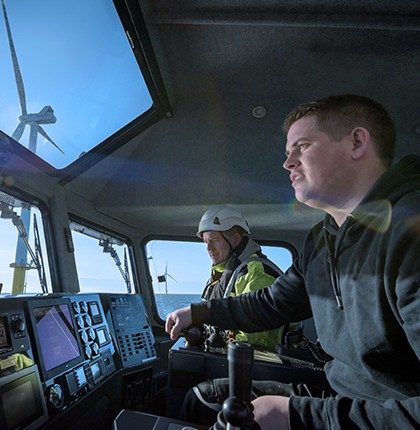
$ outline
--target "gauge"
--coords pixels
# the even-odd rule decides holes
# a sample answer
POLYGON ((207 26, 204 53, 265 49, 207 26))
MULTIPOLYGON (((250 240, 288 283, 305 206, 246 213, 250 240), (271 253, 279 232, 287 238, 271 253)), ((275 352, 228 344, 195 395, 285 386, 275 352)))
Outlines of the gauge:
POLYGON ((90 316, 88 315, 84 315, 84 317, 85 325, 89 327, 90 326, 92 325, 92 320, 90 316))
POLYGON ((99 347, 97 343, 95 341, 91 346, 93 354, 93 355, 97 355, 99 352, 99 347))
POLYGON ((84 349, 85 355, 89 360, 92 356, 92 350, 90 346, 88 345, 86 345, 84 349))
POLYGON ((74 311, 76 314, 80 313, 81 309, 80 310, 80 306, 78 302, 72 302, 72 306, 74 311))
POLYGON ((95 340, 96 336, 95 330, 93 328, 89 328, 87 331, 87 335, 88 334, 90 340, 95 340))
POLYGON ((86 302, 87 301, 81 301, 80 304, 81 311, 84 313, 87 313, 88 311, 88 306, 86 302))
POLYGON ((89 339, 88 340, 88 335, 86 331, 82 331, 81 334, 81 338, 84 343, 87 343, 89 339))
POLYGON ((79 327, 82 328, 84 327, 84 321, 83 319, 80 315, 76 317, 76 322, 79 327))
POLYGON ((49 387, 48 392, 48 400, 55 408, 59 409, 63 407, 64 405, 64 394, 62 389, 60 385, 58 384, 54 384, 49 387))

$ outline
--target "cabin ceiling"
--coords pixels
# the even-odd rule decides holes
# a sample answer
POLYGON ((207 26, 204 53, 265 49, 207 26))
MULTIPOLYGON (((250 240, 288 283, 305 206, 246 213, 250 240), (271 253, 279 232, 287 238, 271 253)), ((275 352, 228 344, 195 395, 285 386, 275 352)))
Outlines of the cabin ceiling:
POLYGON ((157 232, 193 232, 202 213, 209 205, 227 203, 237 205, 249 219, 251 226, 263 237, 282 229, 292 232, 304 232, 320 214, 296 206, 287 172, 283 170, 285 136, 281 131, 283 117, 298 103, 334 94, 355 93, 371 97, 384 105, 395 120, 398 133, 397 160, 409 153, 419 154, 420 130, 420 7, 418 1, 397 2, 393 1, 256 1, 155 0, 140 2, 153 48, 174 116, 162 120, 65 186, 73 192, 90 198, 98 211, 140 229, 145 225, 157 232), (255 106, 264 106, 268 112, 264 118, 254 118, 250 113, 255 106))

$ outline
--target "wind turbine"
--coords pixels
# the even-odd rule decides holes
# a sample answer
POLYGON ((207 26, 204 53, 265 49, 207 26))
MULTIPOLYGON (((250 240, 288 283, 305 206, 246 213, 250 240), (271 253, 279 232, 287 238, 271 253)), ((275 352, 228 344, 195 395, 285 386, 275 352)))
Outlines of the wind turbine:
POLYGON ((51 106, 46 106, 37 113, 28 113, 27 111, 25 90, 23 80, 18 61, 13 39, 10 27, 4 0, 2 0, 2 4, 3 12, 12 60, 16 84, 21 108, 21 114, 19 118, 19 123, 12 136, 13 139, 19 141, 27 124, 30 128, 30 133, 28 149, 35 153, 36 153, 37 140, 38 133, 40 134, 59 150, 63 155, 64 153, 58 145, 52 140, 41 126, 40 124, 53 124, 57 120, 54 114, 54 111, 51 106))
MULTIPOLYGON (((30 128, 28 149, 36 154, 38 133, 40 134, 53 145, 62 153, 64 153, 47 134, 40 124, 51 124, 55 123, 57 119, 51 106, 46 106, 37 113, 27 113, 26 98, 22 75, 20 69, 8 18, 4 0, 2 0, 2 6, 6 29, 14 72, 17 89, 21 110, 21 114, 19 117, 19 123, 11 137, 17 141, 20 140, 27 124, 30 128)), ((24 243, 20 237, 18 237, 15 262, 10 265, 14 270, 12 293, 15 294, 23 292, 25 281, 26 271, 32 267, 27 263, 27 250, 24 243)), ((30 206, 26 208, 22 207, 21 217, 27 232, 29 233, 30 219, 30 206)))
POLYGON ((168 273, 167 268, 167 260, 165 266, 165 271, 164 275, 158 276, 158 282, 165 282, 165 294, 169 294, 168 293, 167 283, 168 277, 175 281, 176 283, 176 279, 174 278, 168 273))

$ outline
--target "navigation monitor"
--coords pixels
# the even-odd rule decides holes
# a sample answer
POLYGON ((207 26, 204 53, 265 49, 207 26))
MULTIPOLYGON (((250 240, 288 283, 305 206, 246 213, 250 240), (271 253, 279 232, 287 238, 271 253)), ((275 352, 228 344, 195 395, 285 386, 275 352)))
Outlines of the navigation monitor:
POLYGON ((39 363, 44 380, 50 379, 82 362, 83 358, 74 319, 70 308, 71 304, 70 300, 66 298, 57 299, 33 300, 28 302, 31 320, 38 353, 39 363))

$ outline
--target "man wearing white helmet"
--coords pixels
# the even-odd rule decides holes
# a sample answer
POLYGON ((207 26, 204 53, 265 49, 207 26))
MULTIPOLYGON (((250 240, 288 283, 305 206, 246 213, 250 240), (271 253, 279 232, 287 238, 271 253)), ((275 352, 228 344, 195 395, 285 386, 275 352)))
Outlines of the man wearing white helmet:
MULTIPOLYGON (((203 291, 202 298, 208 300, 238 295, 260 289, 272 284, 282 271, 261 252, 261 247, 249 237, 250 229, 246 220, 236 208, 226 205, 220 205, 209 208, 203 215, 199 223, 197 235, 206 243, 208 252, 213 263, 210 277, 203 291)), ((246 333, 238 332, 235 339, 249 342, 259 349, 275 351, 276 344, 280 343, 283 328, 257 333, 246 333)))
MULTIPOLYGON (((211 276, 207 282, 202 295, 203 300, 210 300, 236 296, 261 289, 272 284, 282 271, 262 253, 261 248, 255 241, 250 238, 250 229, 246 220, 238 210, 228 205, 210 207, 203 215, 199 223, 197 235, 205 242, 209 255, 212 260, 211 276)), ((181 409, 180 418, 185 421, 195 422, 202 415, 214 415, 221 407, 217 399, 227 391, 228 383, 226 377, 200 383, 188 391, 181 409)), ((257 349, 271 351, 275 351, 277 345, 281 343, 284 326, 274 330, 254 333, 237 332, 234 339, 249 342, 257 349)), ((209 348, 211 352, 221 346, 217 341, 213 346, 212 338, 219 342, 218 328, 212 327, 209 348)))

